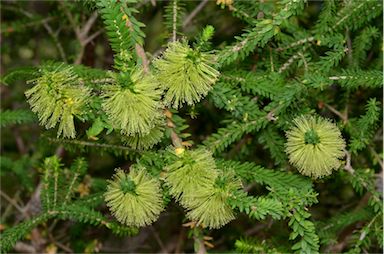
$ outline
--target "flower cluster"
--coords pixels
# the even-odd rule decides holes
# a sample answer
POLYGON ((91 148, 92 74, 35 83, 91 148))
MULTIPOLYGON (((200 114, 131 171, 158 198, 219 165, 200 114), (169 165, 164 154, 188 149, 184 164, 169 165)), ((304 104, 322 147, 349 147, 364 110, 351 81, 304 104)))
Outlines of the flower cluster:
POLYGON ((191 193, 185 197, 188 210, 187 217, 201 225, 211 228, 218 228, 226 224, 235 218, 233 210, 227 202, 227 198, 234 192, 238 190, 242 187, 241 181, 235 178, 231 171, 223 173, 216 178, 215 183, 205 188, 197 188, 194 193, 191 193))
POLYGON ((92 83, 87 87, 83 85, 88 84, 74 72, 74 67, 77 73, 76 67, 62 65, 54 69, 43 69, 41 77, 34 80, 35 86, 25 92, 32 109, 38 116, 41 123, 47 128, 52 128, 59 124, 58 136, 74 138, 76 134, 74 122, 75 116, 83 120, 88 118, 90 114, 101 115, 105 120, 105 124, 110 130, 115 129, 123 135, 123 142, 135 149, 147 149, 152 147, 162 139, 165 121, 162 111, 164 105, 178 108, 184 103, 191 105, 197 102, 206 95, 219 76, 219 72, 213 66, 213 54, 201 52, 203 44, 211 38, 214 30, 209 26, 205 30, 196 49, 192 49, 186 42, 171 42, 162 57, 154 61, 156 76, 144 71, 140 65, 125 70, 117 73, 109 72, 110 78, 108 84, 101 86, 101 101, 97 97, 98 91, 92 92, 92 83))
POLYGON ((122 169, 117 169, 116 173, 113 177, 113 179, 108 181, 109 182, 105 196, 105 201, 115 217, 122 223, 131 226, 144 226, 149 224, 156 220, 164 208, 162 196, 160 188, 160 184, 158 180, 150 176, 146 172, 144 167, 136 166, 138 167, 132 167, 128 175, 122 169))
POLYGON ((108 87, 104 93, 103 108, 109 119, 110 124, 116 129, 120 129, 121 134, 129 136, 139 135, 141 137, 149 134, 152 129, 160 122, 162 118, 160 98, 161 92, 158 88, 158 84, 153 76, 149 73, 145 74, 140 70, 136 70, 127 78, 123 73, 116 77, 118 84, 108 87))
POLYGON ((213 184, 217 175, 215 163, 211 153, 204 149, 197 149, 195 150, 186 150, 177 156, 176 160, 165 168, 166 174, 165 181, 170 187, 170 194, 178 200, 179 200, 183 203, 184 194, 193 193, 197 187, 204 188, 213 184))
POLYGON ((235 218, 232 209, 227 203, 227 199, 232 192, 241 188, 241 182, 232 175, 227 173, 225 174, 215 167, 216 165, 211 153, 204 149, 198 149, 194 150, 184 150, 177 155, 177 159, 166 167, 166 173, 165 180, 170 188, 170 192, 180 203, 183 207, 187 209, 187 217, 203 227, 218 228, 226 224, 235 218))
POLYGON ((297 167, 300 172, 304 175, 310 176, 314 178, 330 175, 334 169, 337 169, 340 165, 340 160, 344 155, 345 142, 341 136, 340 131, 335 124, 323 118, 315 116, 301 116, 293 120, 295 126, 290 129, 286 134, 287 138, 286 151, 288 153, 290 162, 297 167))
POLYGON ((167 49, 163 54, 162 58, 156 59, 153 64, 157 71, 158 78, 162 86, 167 90, 164 99, 166 104, 177 109, 184 103, 191 105, 197 102, 208 93, 218 78, 219 72, 211 66, 214 64, 212 54, 202 52, 193 49, 185 42, 177 42, 170 43, 167 49))
POLYGON ((75 138, 76 134, 74 123, 74 116, 80 116, 85 112, 84 108, 89 100, 91 95, 91 90, 88 88, 81 85, 77 84, 77 75, 73 72, 72 67, 62 67, 60 66, 53 70, 42 69, 42 75, 38 78, 32 81, 35 85, 30 89, 25 92, 27 98, 33 112, 37 113, 40 123, 47 128, 54 128, 59 122, 59 126, 57 135, 58 137, 62 135, 67 138, 75 138))

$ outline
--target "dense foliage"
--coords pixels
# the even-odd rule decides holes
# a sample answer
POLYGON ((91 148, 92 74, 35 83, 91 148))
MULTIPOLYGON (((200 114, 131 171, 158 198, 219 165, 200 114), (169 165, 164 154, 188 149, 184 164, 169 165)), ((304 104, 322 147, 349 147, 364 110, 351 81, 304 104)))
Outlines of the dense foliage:
POLYGON ((1 170, 1 252, 175 252, 313 253, 326 252, 383 252, 383 220, 382 187, 383 181, 382 74, 382 1, 329 0, 323 1, 289 0, 258 1, 224 0, 211 1, 81 0, 75 1, 1 1, 2 22, 1 27, 1 170))

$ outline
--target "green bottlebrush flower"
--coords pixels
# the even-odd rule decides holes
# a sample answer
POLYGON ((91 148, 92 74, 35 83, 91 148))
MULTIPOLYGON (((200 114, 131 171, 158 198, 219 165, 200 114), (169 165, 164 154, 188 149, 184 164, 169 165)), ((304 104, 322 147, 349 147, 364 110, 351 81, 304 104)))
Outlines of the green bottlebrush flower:
POLYGON ((305 175, 317 178, 331 174, 333 169, 337 169, 340 165, 339 159, 344 156, 345 141, 342 139, 340 131, 335 124, 324 118, 313 116, 302 116, 293 120, 296 125, 286 133, 287 138, 286 151, 288 153, 290 162, 297 167, 300 172, 305 175))
POLYGON ((160 141, 164 134, 164 127, 160 125, 151 129, 149 133, 141 136, 142 135, 137 134, 133 136, 123 136, 122 139, 123 142, 134 149, 142 150, 145 149, 149 149, 151 148, 160 141))
POLYGON ((75 86, 74 83, 76 83, 77 77, 73 72, 72 67, 67 67, 65 68, 59 67, 54 71, 43 69, 42 72, 42 76, 32 81, 35 85, 30 89, 25 92, 25 94, 31 107, 33 112, 37 113, 41 124, 47 128, 54 128, 58 122, 59 123, 59 127, 57 135, 70 138, 75 138, 76 133, 74 125, 74 115, 81 116, 88 101, 91 95, 91 91, 89 88, 79 85, 75 86))
POLYGON ((211 66, 213 63, 213 56, 208 53, 203 53, 197 50, 193 50, 186 42, 174 42, 169 44, 168 49, 163 53, 163 57, 156 60, 153 63, 158 72, 158 78, 162 85, 167 91, 164 99, 167 105, 170 105, 177 109, 185 102, 189 105, 192 105, 197 102, 208 93, 218 78, 219 72, 211 66))
POLYGON ((123 170, 118 169, 112 180, 109 181, 105 195, 105 200, 108 207, 119 222, 131 226, 144 226, 150 224, 156 220, 164 208, 162 196, 160 188, 160 184, 158 180, 152 177, 146 172, 144 167, 132 167, 128 175, 123 170))
POLYGON ((240 179, 235 178, 233 173, 227 172, 226 174, 218 176, 214 184, 204 188, 197 188, 193 193, 186 195, 183 199, 188 210, 187 217, 193 221, 195 221, 205 227, 214 228, 219 228, 235 218, 233 210, 227 202, 227 198, 235 191, 239 190, 242 186, 240 179))
POLYGON ((165 168, 166 173, 165 178, 166 183, 170 186, 170 194, 178 200, 182 199, 182 195, 193 193, 197 189, 213 185, 214 182, 217 176, 217 172, 215 162, 210 152, 204 149, 198 149, 194 150, 185 150, 177 154, 177 159, 165 168))
POLYGON ((103 108, 108 116, 111 125, 116 129, 120 129, 122 134, 130 136, 131 135, 145 135, 149 134, 150 130, 154 128, 161 116, 162 118, 160 98, 161 92, 158 88, 158 84, 151 73, 145 74, 141 71, 135 70, 129 78, 126 78, 123 74, 117 78, 119 85, 110 86, 104 94, 103 108))

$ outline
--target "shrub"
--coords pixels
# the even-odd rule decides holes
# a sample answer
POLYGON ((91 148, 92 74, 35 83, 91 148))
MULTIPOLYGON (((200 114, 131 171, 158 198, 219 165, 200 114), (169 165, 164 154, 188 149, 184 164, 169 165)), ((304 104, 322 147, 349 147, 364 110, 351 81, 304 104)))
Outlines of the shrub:
POLYGON ((382 81, 382 3, 376 0, 356 1, 311 1, 301 0, 255 1, 225 0, 195 2, 191 1, 86 0, 82 1, 3 2, 2 47, 3 60, 1 125, 2 129, 1 175, 3 183, 1 193, 3 197, 1 251, 38 252, 179 252, 237 252, 254 253, 382 252, 382 81), (125 237, 129 239, 145 239, 146 245, 129 249, 118 243, 125 237))

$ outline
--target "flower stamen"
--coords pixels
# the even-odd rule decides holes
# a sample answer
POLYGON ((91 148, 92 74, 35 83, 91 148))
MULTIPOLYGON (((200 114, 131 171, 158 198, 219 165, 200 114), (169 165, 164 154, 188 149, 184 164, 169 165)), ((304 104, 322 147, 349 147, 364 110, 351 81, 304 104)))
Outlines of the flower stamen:
POLYGON ((320 139, 316 132, 314 131, 316 130, 311 129, 310 130, 306 132, 304 137, 306 145, 307 144, 311 144, 315 145, 319 143, 320 143, 320 139))

